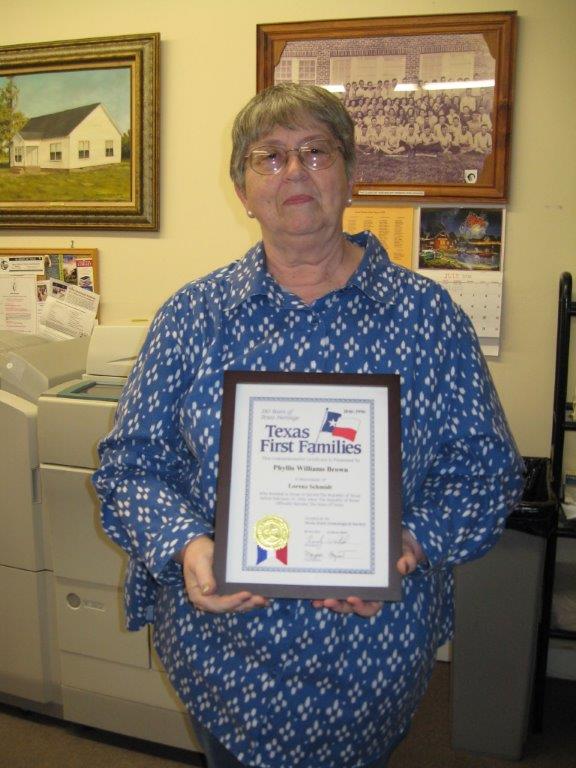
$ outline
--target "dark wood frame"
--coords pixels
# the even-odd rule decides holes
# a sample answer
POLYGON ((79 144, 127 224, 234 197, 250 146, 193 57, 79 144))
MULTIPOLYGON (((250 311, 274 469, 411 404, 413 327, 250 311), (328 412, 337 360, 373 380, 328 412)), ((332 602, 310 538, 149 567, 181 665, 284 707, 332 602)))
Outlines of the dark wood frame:
POLYGON ((348 40, 356 38, 383 38, 415 36, 479 34, 483 36, 495 61, 495 77, 493 119, 493 150, 476 182, 470 183, 463 179, 461 183, 412 183, 388 184, 384 182, 355 184, 354 195, 356 199, 412 199, 416 202, 440 200, 463 200, 502 203, 508 200, 508 188, 513 91, 516 39, 516 12, 483 13, 338 20, 268 24, 262 24, 257 26, 257 89, 260 90, 274 83, 274 71, 288 42, 326 40, 348 40))
POLYGON ((216 509, 215 532, 214 568, 219 594, 227 594, 244 590, 272 597, 294 597, 314 599, 335 598, 345 599, 352 595, 368 600, 399 600, 401 591, 401 578, 396 568, 396 563, 401 554, 401 470, 400 385, 398 376, 389 374, 353 374, 256 372, 225 371, 224 376, 224 394, 222 410, 222 423, 219 452, 220 457, 216 509), (341 397, 343 387, 352 386, 382 387, 388 390, 389 451, 388 456, 389 514, 388 520, 389 536, 388 587, 360 587, 304 585, 288 583, 270 584, 235 582, 228 580, 226 570, 226 555, 229 544, 230 489, 233 459, 233 439, 236 410, 236 386, 243 383, 326 385, 338 386, 341 397))
POLYGON ((159 76, 160 33, 151 33, 122 36, 16 45, 0 47, 0 75, 4 76, 65 71, 72 69, 95 69, 126 66, 131 68, 132 75, 131 98, 132 129, 131 164, 131 200, 125 203, 105 203, 17 202, 0 201, 0 227, 14 229, 59 228, 65 229, 159 230, 159 76))

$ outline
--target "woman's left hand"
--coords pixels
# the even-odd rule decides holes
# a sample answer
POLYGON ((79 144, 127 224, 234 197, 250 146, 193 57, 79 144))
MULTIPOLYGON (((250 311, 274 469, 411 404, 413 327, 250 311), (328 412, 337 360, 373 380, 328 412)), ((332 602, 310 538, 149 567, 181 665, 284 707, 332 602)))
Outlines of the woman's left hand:
MULTIPOLYGON (((313 600, 312 605, 316 608, 327 608, 341 614, 353 613, 365 618, 369 618, 377 614, 383 604, 376 601, 365 601, 357 597, 350 597, 344 600, 333 599, 313 600)), ((396 565, 397 569, 401 575, 406 576, 413 572, 420 562, 426 562, 426 556, 421 546, 408 529, 402 528, 402 554, 396 565)))
POLYGON ((377 614, 382 607, 382 602, 376 601, 365 601, 360 598, 351 596, 343 600, 334 599, 316 600, 312 600, 312 605, 316 608, 327 608, 335 612, 343 614, 354 613, 364 618, 369 618, 377 614))

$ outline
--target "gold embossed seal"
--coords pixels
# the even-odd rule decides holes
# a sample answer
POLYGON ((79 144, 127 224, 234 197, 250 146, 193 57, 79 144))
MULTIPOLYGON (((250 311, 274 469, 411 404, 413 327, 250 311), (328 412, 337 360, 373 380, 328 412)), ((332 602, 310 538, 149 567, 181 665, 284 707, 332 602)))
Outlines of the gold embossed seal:
POLYGON ((290 532, 289 526, 285 520, 278 516, 267 516, 258 520, 254 528, 254 536, 257 543, 260 547, 268 551, 275 551, 280 550, 287 546, 289 538, 290 532))

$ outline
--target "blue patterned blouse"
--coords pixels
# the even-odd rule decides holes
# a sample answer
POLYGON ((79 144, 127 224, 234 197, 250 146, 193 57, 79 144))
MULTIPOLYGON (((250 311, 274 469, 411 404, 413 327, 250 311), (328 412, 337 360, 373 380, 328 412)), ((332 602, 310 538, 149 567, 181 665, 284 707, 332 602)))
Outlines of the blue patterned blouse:
POLYGON ((522 466, 470 322, 439 285, 391 263, 377 238, 366 232, 350 238, 365 248, 363 260, 346 285, 308 305, 283 290, 266 271, 263 245, 258 244, 241 260, 183 287, 158 312, 120 402, 114 430, 100 445, 101 465, 93 480, 102 502, 102 523, 108 535, 131 555, 126 584, 127 624, 133 630, 153 621, 156 646, 178 694, 194 716, 245 764, 270 768, 356 768, 379 758, 406 730, 427 684, 438 646, 449 638, 452 627, 452 565, 483 555, 497 540, 506 517, 522 492, 522 466), (216 615, 197 611, 186 597, 180 567, 172 558, 192 537, 213 532, 223 375, 224 369, 320 372, 398 373, 401 377, 403 521, 424 548, 430 565, 403 579, 403 601, 387 604, 370 620, 315 608, 307 600, 275 599, 264 610, 216 615))

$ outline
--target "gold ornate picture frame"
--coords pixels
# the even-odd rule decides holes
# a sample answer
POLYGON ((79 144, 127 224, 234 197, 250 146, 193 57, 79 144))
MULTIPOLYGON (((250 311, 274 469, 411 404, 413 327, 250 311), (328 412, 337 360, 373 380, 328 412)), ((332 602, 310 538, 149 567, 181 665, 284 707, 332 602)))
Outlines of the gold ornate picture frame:
POLYGON ((55 228, 64 229, 159 230, 159 69, 160 37, 158 33, 122 36, 5 46, 0 48, 0 100, 7 117, 0 130, 0 227, 15 229, 55 228))

